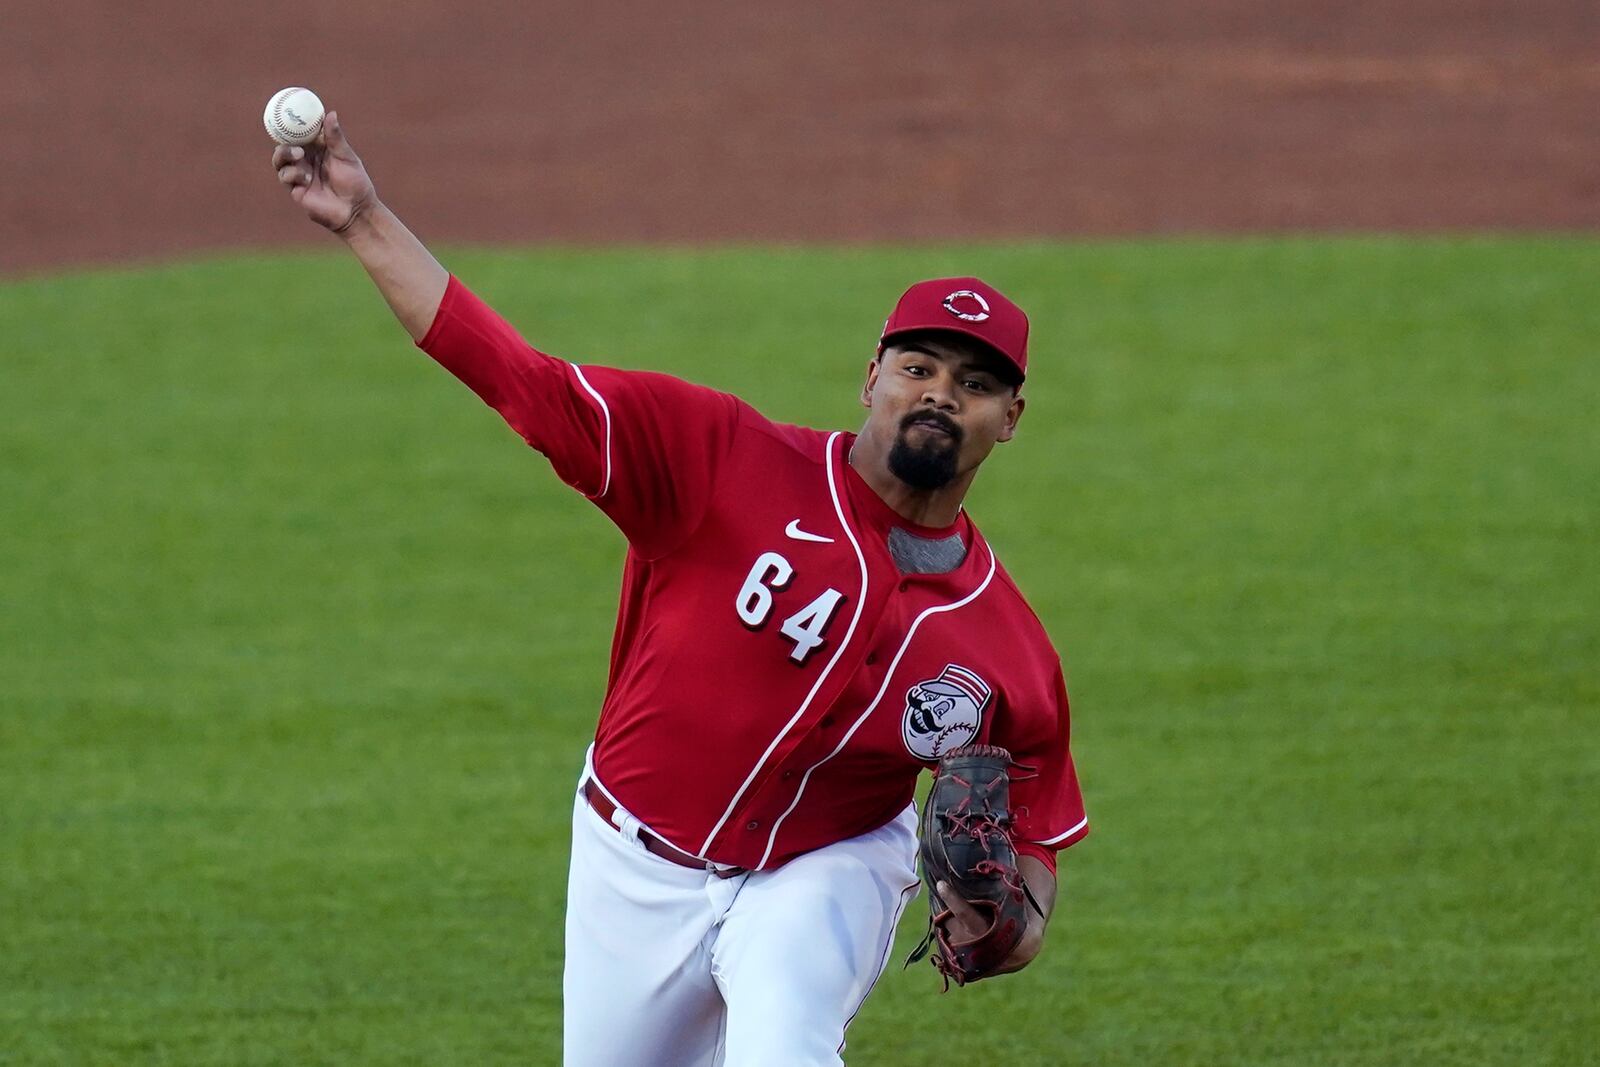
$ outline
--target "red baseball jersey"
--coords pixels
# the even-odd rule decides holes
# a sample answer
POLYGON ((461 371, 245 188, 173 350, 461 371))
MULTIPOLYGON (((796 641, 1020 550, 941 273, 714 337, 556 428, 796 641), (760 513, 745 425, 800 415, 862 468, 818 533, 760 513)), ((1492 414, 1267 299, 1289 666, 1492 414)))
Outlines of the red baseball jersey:
POLYGON ((470 387, 619 527, 629 542, 607 686, 594 748, 595 778, 615 799, 669 844, 717 863, 760 870, 887 823, 912 801, 918 772, 950 749, 970 742, 1002 745, 1035 773, 1013 784, 1019 849, 1055 867, 1055 852, 1081 839, 1089 829, 1070 752, 1068 700, 1059 659, 1042 626, 966 513, 947 529, 917 528, 888 507, 847 462, 854 435, 773 423, 740 399, 660 374, 577 365, 534 351, 511 326, 452 277, 432 327, 418 345, 470 387), (896 527, 922 538, 961 536, 964 560, 948 574, 902 573, 889 552, 888 532, 896 527))

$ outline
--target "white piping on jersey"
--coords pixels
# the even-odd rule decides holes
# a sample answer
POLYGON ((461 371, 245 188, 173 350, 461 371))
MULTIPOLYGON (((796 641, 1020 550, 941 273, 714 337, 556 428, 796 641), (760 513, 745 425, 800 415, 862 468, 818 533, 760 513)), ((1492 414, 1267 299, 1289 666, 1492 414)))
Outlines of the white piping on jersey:
POLYGON ((583 387, 598 404, 604 416, 605 428, 605 464, 602 485, 598 492, 589 498, 597 500, 605 496, 609 488, 612 469, 612 433, 611 414, 604 398, 587 380, 579 366, 575 363, 569 364, 583 387))
POLYGON ((840 752, 878 706, 888 689, 894 673, 922 622, 931 615, 955 610, 971 602, 987 588, 996 571, 996 558, 992 548, 986 544, 990 557, 989 571, 977 588, 959 600, 943 605, 936 605, 923 610, 912 623, 886 672, 879 690, 867 707, 840 740, 834 749, 807 770, 802 777, 793 801, 772 826, 765 852, 756 867, 760 869, 771 855, 777 834, 784 821, 798 805, 813 772, 840 752))
POLYGON ((1051 845, 1060 842, 1073 835, 1087 826, 1089 820, 1086 815, 1078 824, 1061 834, 1046 840, 1035 842, 1041 845, 1051 845))
POLYGON ((702 854, 709 852, 712 842, 730 817, 750 786, 774 751, 804 714, 827 678, 839 662, 855 631, 866 601, 868 586, 868 573, 864 555, 857 539, 845 518, 834 473, 833 446, 841 431, 835 431, 826 439, 824 456, 829 490, 835 511, 856 555, 860 570, 861 586, 849 627, 823 671, 819 675, 799 707, 767 747, 733 797, 724 813, 711 830, 698 852, 702 854))

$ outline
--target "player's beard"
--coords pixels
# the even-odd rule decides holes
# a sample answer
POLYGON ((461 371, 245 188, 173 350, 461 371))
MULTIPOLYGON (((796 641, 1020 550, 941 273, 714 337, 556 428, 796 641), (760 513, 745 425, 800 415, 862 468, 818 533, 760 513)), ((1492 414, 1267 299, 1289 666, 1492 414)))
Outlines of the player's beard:
POLYGON ((937 490, 950 483, 956 477, 961 435, 961 429, 949 418, 938 413, 924 411, 912 413, 903 420, 888 457, 889 471, 906 484, 916 490, 937 490), (939 426, 951 434, 947 440, 931 435, 920 446, 907 439, 907 431, 917 421, 929 421, 939 426))

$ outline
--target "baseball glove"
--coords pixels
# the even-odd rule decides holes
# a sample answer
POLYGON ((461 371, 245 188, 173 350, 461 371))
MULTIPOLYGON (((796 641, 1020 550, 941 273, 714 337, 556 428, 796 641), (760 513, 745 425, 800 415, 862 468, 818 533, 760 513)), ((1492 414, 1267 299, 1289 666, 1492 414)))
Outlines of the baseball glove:
POLYGON ((929 954, 947 989, 952 980, 959 986, 989 975, 1009 957, 1025 933, 1028 906, 1043 915, 1020 874, 1011 833, 1013 817, 1008 793, 1013 768, 1025 772, 1003 747, 970 744, 942 756, 922 812, 920 858, 930 904, 929 928, 921 943, 905 962, 907 966, 929 954), (953 916, 936 887, 942 882, 990 920, 987 930, 976 937, 958 942, 951 939, 948 924, 953 916))

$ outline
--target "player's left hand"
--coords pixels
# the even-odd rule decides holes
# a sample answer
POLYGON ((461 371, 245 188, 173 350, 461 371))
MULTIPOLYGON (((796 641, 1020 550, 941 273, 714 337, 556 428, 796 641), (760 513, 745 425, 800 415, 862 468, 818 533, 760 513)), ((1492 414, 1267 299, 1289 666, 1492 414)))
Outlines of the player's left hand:
MULTIPOLYGON (((948 882, 940 881, 937 885, 938 892, 950 914, 943 925, 951 942, 959 943, 976 939, 988 931, 990 921, 958 895, 948 882)), ((994 975, 1014 972, 1024 967, 1036 957, 1043 945, 1044 923, 1040 917, 1030 911, 1022 938, 1007 959, 989 974, 994 975)))

